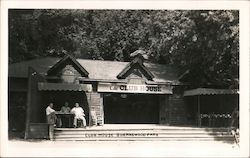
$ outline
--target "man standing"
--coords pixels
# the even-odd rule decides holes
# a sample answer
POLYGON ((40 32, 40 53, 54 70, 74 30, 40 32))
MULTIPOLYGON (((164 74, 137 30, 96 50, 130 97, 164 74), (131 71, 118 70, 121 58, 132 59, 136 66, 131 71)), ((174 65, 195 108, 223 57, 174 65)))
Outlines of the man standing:
POLYGON ((54 125, 55 127, 56 119, 57 119, 55 114, 55 110, 53 108, 53 103, 50 103, 48 107, 46 109, 47 120, 48 124, 54 125))
POLYGON ((72 107, 71 114, 72 112, 75 116, 74 117, 74 126, 76 129, 77 125, 77 119, 79 119, 83 121, 83 126, 86 127, 86 119, 83 117, 85 116, 84 111, 82 108, 82 107, 79 106, 79 103, 75 103, 75 107, 73 109, 72 107))

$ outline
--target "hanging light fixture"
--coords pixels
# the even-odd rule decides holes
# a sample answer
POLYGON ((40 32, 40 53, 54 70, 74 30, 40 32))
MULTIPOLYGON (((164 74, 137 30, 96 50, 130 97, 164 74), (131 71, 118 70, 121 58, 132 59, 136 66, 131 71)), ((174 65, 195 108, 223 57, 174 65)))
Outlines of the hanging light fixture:
POLYGON ((127 98, 127 94, 121 94, 121 98, 123 98, 123 99, 127 98))

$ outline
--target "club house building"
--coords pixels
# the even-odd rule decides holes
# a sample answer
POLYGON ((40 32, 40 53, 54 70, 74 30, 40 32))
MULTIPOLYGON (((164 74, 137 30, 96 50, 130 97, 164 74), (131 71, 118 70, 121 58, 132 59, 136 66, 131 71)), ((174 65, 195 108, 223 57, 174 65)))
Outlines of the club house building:
MULTIPOLYGON (((114 125, 129 124, 133 125, 152 124, 170 126, 190 126, 194 127, 209 126, 228 126, 233 111, 238 104, 238 94, 237 90, 201 88, 189 90, 190 85, 184 82, 183 79, 187 73, 171 66, 149 63, 145 61, 142 55, 138 55, 130 62, 105 61, 97 60, 76 59, 66 54, 63 58, 59 58, 49 57, 16 63, 9 65, 9 130, 23 130, 25 133, 25 138, 47 138, 49 126, 46 121, 46 115, 45 110, 49 103, 53 103, 55 111, 60 111, 61 106, 67 101, 72 109, 75 103, 79 103, 85 112, 88 129, 95 127, 103 127, 110 124, 114 125), (221 121, 213 121, 213 119, 209 119, 212 114, 221 121)), ((68 127, 68 129, 72 128, 71 123, 68 127)))

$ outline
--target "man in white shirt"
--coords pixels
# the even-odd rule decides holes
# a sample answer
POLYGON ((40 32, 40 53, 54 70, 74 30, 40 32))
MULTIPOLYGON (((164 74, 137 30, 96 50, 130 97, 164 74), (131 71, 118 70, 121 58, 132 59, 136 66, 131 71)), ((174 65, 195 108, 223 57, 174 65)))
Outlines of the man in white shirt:
POLYGON ((77 127, 77 119, 79 119, 83 121, 83 126, 86 127, 86 119, 83 117, 85 116, 84 111, 82 108, 82 107, 79 106, 79 103, 75 103, 75 107, 71 109, 71 114, 72 112, 75 116, 74 117, 74 127, 77 127))
POLYGON ((55 124, 56 123, 56 119, 55 110, 53 108, 53 103, 50 103, 48 107, 46 108, 47 122, 50 124, 55 124))

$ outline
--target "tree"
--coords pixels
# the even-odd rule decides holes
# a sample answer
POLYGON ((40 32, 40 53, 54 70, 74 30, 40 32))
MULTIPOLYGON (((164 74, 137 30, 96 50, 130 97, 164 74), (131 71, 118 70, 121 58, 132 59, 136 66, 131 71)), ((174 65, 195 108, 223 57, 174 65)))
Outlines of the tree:
POLYGON ((184 80, 190 82, 196 86, 222 85, 228 87, 235 84, 235 79, 239 78, 239 12, 235 10, 164 10, 60 10, 9 10, 9 63, 46 56, 62 56, 66 53, 78 58, 101 60, 131 61, 130 54, 139 49, 145 51, 149 57, 148 61, 153 62, 177 66, 190 72, 184 80))

